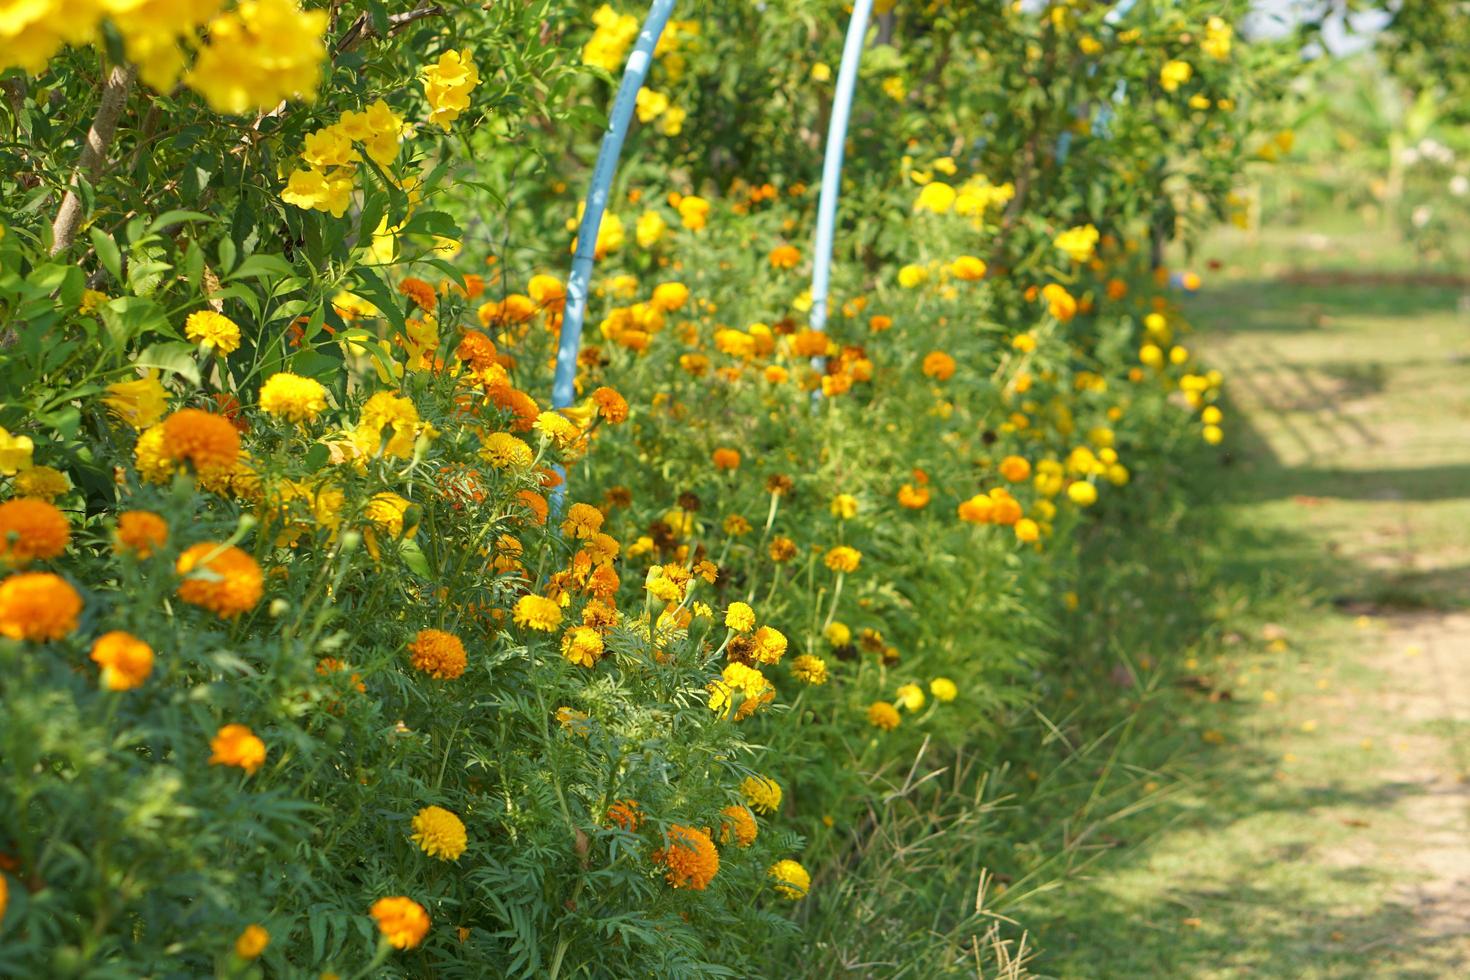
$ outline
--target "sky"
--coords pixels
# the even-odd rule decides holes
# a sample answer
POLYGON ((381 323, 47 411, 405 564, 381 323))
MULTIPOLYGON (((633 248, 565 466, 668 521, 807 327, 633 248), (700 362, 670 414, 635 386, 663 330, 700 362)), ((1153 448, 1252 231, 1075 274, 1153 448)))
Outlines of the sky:
MULTIPOLYGON (((1333 17, 1324 27, 1324 42, 1333 53, 1342 54, 1358 50, 1372 43, 1372 36, 1386 24, 1390 16, 1386 9, 1359 11, 1346 20, 1340 16, 1333 17)), ((1320 0, 1256 0, 1255 9, 1245 28, 1251 34, 1269 36, 1282 33, 1290 29, 1303 13, 1322 6, 1320 0)))

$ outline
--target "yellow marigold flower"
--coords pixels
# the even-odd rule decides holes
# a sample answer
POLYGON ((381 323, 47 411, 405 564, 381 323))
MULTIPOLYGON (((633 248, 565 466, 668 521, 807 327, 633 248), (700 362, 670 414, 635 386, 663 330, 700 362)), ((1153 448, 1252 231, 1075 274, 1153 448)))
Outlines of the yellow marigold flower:
POLYGON ((111 631, 98 638, 91 649, 90 658, 101 667, 101 682, 103 687, 112 691, 130 690, 141 685, 151 673, 154 661, 154 651, 147 643, 124 631, 111 631))
POLYGON ((480 456, 496 469, 524 469, 530 467, 534 460, 534 454, 529 445, 515 436, 504 432, 494 432, 483 440, 480 456))
POLYGON ((747 603, 736 601, 728 606, 725 619, 725 625, 730 629, 738 633, 745 633, 755 628, 756 617, 753 610, 747 603))
POLYGON ((761 626, 752 637, 752 656, 761 663, 772 664, 778 663, 785 653, 788 646, 787 637, 780 631, 770 626, 761 626))
POLYGON ((514 622, 520 627, 546 632, 553 632, 559 627, 562 620, 561 608, 555 601, 536 594, 526 594, 518 600, 513 611, 514 622))
POLYGON ((602 636, 596 629, 583 625, 571 627, 563 636, 561 644, 562 655, 570 662, 588 668, 594 667, 604 653, 604 642, 602 636))
POLYGON ((832 515, 843 520, 851 519, 857 514, 859 507, 858 500, 853 496, 845 493, 836 495, 830 503, 829 508, 832 515))
POLYGON ((791 664, 792 673, 801 682, 812 685, 821 685, 826 683, 828 679, 828 671, 826 662, 820 658, 810 654, 803 654, 795 658, 791 664))
POLYGON ((562 522, 562 529, 565 534, 575 539, 583 539, 590 538, 600 532, 604 519, 602 511, 592 505, 578 502, 569 507, 566 519, 562 522))
MULTIPOLYGON (((1063 322, 1070 321, 1075 315, 1078 309, 1078 302, 1065 288, 1058 284, 1052 283, 1043 287, 1041 291, 1042 298, 1047 302, 1049 311, 1053 317, 1063 322)), ((1032 336, 1030 350, 1035 348, 1035 340, 1032 336)), ((1019 336, 1031 336, 1027 333, 1019 336)))
POLYGON ((221 314, 210 310, 193 312, 186 320, 184 330, 186 338, 198 344, 210 346, 222 355, 229 355, 239 348, 241 340, 240 328, 235 322, 221 314))
POLYGON ((916 684, 903 684, 897 689, 896 698, 898 705, 911 712, 916 712, 924 706, 926 698, 922 689, 916 684))
POLYGON ((192 69, 184 75, 184 83, 201 94, 216 113, 237 115, 272 109, 282 101, 292 98, 312 99, 320 79, 321 66, 328 56, 323 38, 330 17, 326 9, 301 10, 294 0, 243 0, 234 9, 212 19, 204 33, 209 42, 201 46, 192 69))
POLYGON ((931 181, 922 188, 913 206, 914 211, 927 211, 937 214, 944 214, 950 211, 954 206, 958 193, 953 186, 941 181, 931 181))
POLYGON ((1224 436, 1223 430, 1220 426, 1214 425, 1205 425, 1202 430, 1202 437, 1207 444, 1212 445, 1217 445, 1223 442, 1224 436))
POLYGON ((60 639, 75 631, 82 606, 81 597, 71 585, 58 576, 48 573, 23 573, 10 576, 0 583, 0 636, 18 640, 44 641, 60 639))
POLYGON ((696 232, 706 228, 708 216, 711 206, 709 202, 702 198, 695 196, 687 196, 680 199, 677 208, 682 223, 685 228, 696 232))
POLYGON ((314 421, 326 407, 326 389, 317 381, 287 372, 278 372, 270 377, 261 387, 259 403, 262 410, 268 414, 294 422, 314 421))
POLYGON ((392 947, 402 950, 410 949, 419 945, 429 930, 431 923, 429 916, 422 906, 407 897, 395 896, 381 898, 374 902, 370 909, 370 915, 375 921, 381 933, 392 947))
POLYGON ((420 426, 420 418, 416 407, 410 399, 385 391, 380 391, 371 396, 361 410, 359 421, 352 433, 353 442, 364 456, 375 458, 381 450, 384 455, 400 458, 412 457, 415 442, 420 426))
POLYGON ((874 701, 867 710, 867 717, 870 724, 884 731, 891 731, 899 726, 901 719, 897 710, 892 703, 884 701, 874 701))
POLYGON ((100 399, 118 419, 137 430, 148 428, 163 418, 168 406, 168 394, 158 379, 157 372, 150 372, 149 376, 131 381, 116 382, 107 386, 106 394, 100 399))
POLYGON ((19 496, 34 498, 50 502, 67 493, 71 488, 70 481, 66 474, 52 467, 41 465, 21 472, 15 477, 14 484, 15 489, 19 496))
POLYGON ((234 949, 237 956, 245 960, 252 960, 258 958, 268 946, 270 939, 268 931, 258 924, 250 924, 244 929, 235 942, 234 949))
POLYGON ((239 548, 213 542, 203 542, 191 546, 180 555, 176 563, 176 571, 183 578, 176 592, 183 601, 208 610, 225 619, 232 618, 254 607, 263 596, 263 577, 260 567, 251 556, 239 548))
POLYGON ((411 821, 413 832, 410 839, 428 856, 454 862, 463 854, 467 845, 466 829, 460 818, 452 812, 439 806, 429 806, 421 809, 411 821))
POLYGON ((950 272, 954 277, 963 281, 978 281, 984 279, 987 269, 987 264, 981 259, 975 256, 963 255, 954 260, 950 266, 950 272))
POLYGON ((576 425, 559 412, 555 411, 546 411, 539 413, 533 427, 559 446, 565 448, 574 443, 581 433, 576 425))
POLYGON ((64 552, 70 541, 70 527, 65 515, 48 501, 29 498, 21 498, 0 503, 0 561, 12 568, 24 568, 37 559, 45 560, 57 557, 64 552))
POLYGON ((1070 500, 1079 506, 1086 507, 1095 503, 1098 498, 1098 493, 1095 485, 1086 481, 1075 481, 1068 486, 1067 493, 1070 500))
POLYGON ((149 511, 137 510, 120 513, 114 537, 115 548, 119 553, 130 552, 140 559, 149 557, 158 549, 166 544, 168 533, 167 525, 159 515, 149 511))
POLYGON ((834 572, 847 573, 855 572, 858 568, 862 557, 860 552, 848 546, 835 546, 829 550, 824 558, 825 565, 834 572))
POLYGON ((424 70, 423 79, 425 95, 431 109, 429 121, 447 130, 469 106, 471 92, 479 83, 480 77, 469 48, 459 51, 445 51, 436 64, 424 70))
MULTIPOLYGON (((160 447, 163 458, 170 463, 189 463, 200 476, 214 476, 232 469, 239 459, 240 451, 239 433, 225 417, 198 409, 187 408, 172 413, 161 425, 160 447)), ((142 439, 137 450, 142 451, 142 439)))
POLYGON ((657 211, 648 211, 641 215, 635 225, 635 236, 640 248, 650 249, 662 239, 667 231, 667 222, 657 211))
POLYGON ((467 656, 462 641, 454 634, 436 629, 427 628, 419 631, 408 646, 411 666, 435 679, 457 679, 463 675, 467 665, 467 656))
POLYGON ((930 273, 921 265, 909 264, 902 267, 898 273, 898 281, 903 288, 912 289, 917 287, 927 281, 930 273))
POLYGON ((958 694, 957 685, 947 677, 937 677, 930 682, 930 692, 939 702, 953 702, 958 694))
POLYGON ((800 863, 789 859, 784 859, 777 862, 770 867, 768 874, 774 881, 774 889, 784 896, 793 900, 804 898, 809 892, 811 881, 809 873, 800 863))
POLYGON ((722 717, 728 718, 735 703, 735 696, 737 692, 741 697, 738 708, 734 708, 736 721, 742 720, 774 699, 775 689, 759 670, 738 662, 726 664, 720 679, 708 685, 710 709, 722 717))
POLYGON ((1182 85, 1188 83, 1193 76, 1193 67, 1187 62, 1176 60, 1170 60, 1161 68, 1159 78, 1161 86, 1165 92, 1170 93, 1176 92, 1182 85))
POLYGON ((1066 253, 1074 263, 1086 263, 1093 257, 1100 236, 1096 227, 1089 224, 1084 226, 1075 227, 1061 233, 1053 241, 1054 247, 1066 253))
POLYGON ((1229 23, 1217 16, 1210 16, 1206 22, 1204 36, 1200 43, 1201 50, 1208 56, 1216 60, 1226 60, 1230 57, 1233 29, 1229 23))
POLYGON ((852 641, 851 628, 839 621, 834 621, 826 626, 824 630, 824 636, 833 647, 841 647, 849 645, 852 641))
POLYGON ((228 724, 220 728, 210 744, 212 753, 208 761, 210 765, 222 765, 239 767, 251 776, 264 764, 268 751, 263 741, 253 733, 249 727, 242 724, 228 724))
POLYGON ((754 810, 768 815, 776 813, 781 804, 783 795, 780 785, 768 777, 756 775, 744 778, 740 785, 740 790, 746 801, 754 810))
POLYGON ((33 440, 27 436, 15 436, 0 426, 0 474, 9 475, 28 469, 32 466, 33 440))
POLYGON ((712 840, 703 830, 678 824, 671 824, 666 835, 667 846, 656 851, 653 856, 653 862, 667 866, 666 879, 673 888, 706 889, 719 869, 719 855, 712 840))
POLYGON ((1013 531, 1018 540, 1024 543, 1033 543, 1040 539, 1041 527, 1036 521, 1030 518, 1021 518, 1013 526, 1013 531))

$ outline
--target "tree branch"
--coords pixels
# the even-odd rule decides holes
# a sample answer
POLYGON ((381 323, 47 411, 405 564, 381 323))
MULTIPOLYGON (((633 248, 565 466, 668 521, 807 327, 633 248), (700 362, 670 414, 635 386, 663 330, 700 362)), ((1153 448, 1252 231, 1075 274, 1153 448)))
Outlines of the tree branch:
POLYGON ((124 107, 136 76, 136 68, 130 64, 113 67, 103 88, 99 107, 86 137, 86 141, 70 183, 53 223, 53 241, 50 254, 55 256, 71 246, 82 219, 82 203, 76 189, 84 176, 92 182, 101 174, 124 107))

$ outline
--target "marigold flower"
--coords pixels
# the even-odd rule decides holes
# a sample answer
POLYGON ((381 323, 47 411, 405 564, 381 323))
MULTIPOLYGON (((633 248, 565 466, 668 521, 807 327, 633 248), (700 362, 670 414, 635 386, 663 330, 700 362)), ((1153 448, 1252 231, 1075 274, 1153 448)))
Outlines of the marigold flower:
POLYGON ((208 760, 210 765, 223 765, 241 768, 249 775, 253 775, 266 761, 267 750, 263 741, 253 733, 249 727, 242 724, 227 724, 219 729, 216 735, 211 741, 212 754, 208 760))
POLYGON ((436 679, 447 680, 457 679, 463 675, 467 665, 467 656, 462 641, 454 634, 436 629, 421 629, 408 646, 411 665, 416 669, 436 679))
POLYGON ((106 394, 100 399, 118 419, 137 430, 145 429, 162 419, 167 409, 169 395, 157 378, 157 372, 150 372, 147 377, 130 381, 116 382, 107 386, 106 394))
POLYGON ((754 815, 746 806, 731 805, 721 809, 720 830, 720 842, 724 844, 733 841, 741 848, 749 848, 758 836, 758 824, 754 815))
POLYGON ((955 359, 947 353, 940 351, 932 351, 924 357, 921 367, 922 373, 927 376, 939 381, 945 381, 952 377, 957 367, 955 359))
POLYGON ((516 495, 517 499, 530 511, 532 522, 537 525, 545 525, 548 516, 549 508, 546 498, 532 490, 521 490, 516 495))
POLYGON ((736 601, 728 606, 725 619, 725 625, 730 629, 738 633, 745 633, 755 628, 756 617, 753 610, 747 603, 736 601))
POLYGON ((431 923, 429 916, 422 906, 407 897, 395 896, 381 898, 374 902, 370 909, 370 915, 375 921, 381 933, 392 947, 402 950, 410 949, 419 945, 429 930, 431 923))
POLYGON ((1053 244, 1056 248, 1066 253, 1074 263, 1087 263, 1093 256, 1100 236, 1096 226, 1088 225, 1071 228, 1055 237, 1053 244))
POLYGON ((734 470, 740 466, 741 456, 737 450, 729 448, 717 448, 712 455, 712 461, 715 467, 720 470, 734 470))
POLYGON ((370 458, 376 457, 380 452, 388 456, 407 459, 412 456, 415 441, 421 424, 417 408, 411 400, 388 391, 380 391, 371 396, 361 409, 359 420, 352 433, 353 442, 363 455, 370 458))
POLYGON ((950 272, 954 277, 963 281, 978 281, 983 279, 987 270, 987 264, 980 258, 970 255, 961 255, 950 264, 950 272))
POLYGON ((66 474, 52 467, 42 465, 20 472, 14 479, 14 487, 18 496, 38 499, 49 503, 68 492, 71 488, 70 481, 66 474))
POLYGON ((9 475, 29 469, 32 465, 34 446, 33 440, 28 436, 12 434, 7 430, 0 426, 0 474, 9 475))
POLYGON ((588 668, 594 667, 604 653, 604 642, 601 635, 596 629, 583 625, 577 625, 567 630, 562 639, 561 646, 562 655, 571 663, 588 668))
POLYGON ((1190 63, 1178 60, 1170 60, 1164 64, 1160 71, 1159 79, 1161 88, 1168 93, 1176 92, 1182 85, 1188 83, 1193 76, 1194 70, 1190 63))
POLYGON ((897 691, 895 700, 899 706, 911 712, 919 711, 924 706, 926 699, 923 690, 918 684, 909 683, 900 686, 897 691))
POLYGON ((615 801, 609 808, 607 814, 608 819, 614 824, 626 832, 636 832, 644 821, 640 806, 637 801, 629 799, 615 801))
POLYGON ((801 682, 812 685, 821 685, 826 683, 828 679, 828 671, 826 662, 819 657, 809 654, 803 654, 793 659, 791 666, 793 675, 801 682))
POLYGON ((57 557, 65 551, 70 541, 70 527, 65 515, 50 502, 29 498, 21 498, 0 503, 0 562, 17 569, 26 567, 35 559, 45 560, 57 557))
POLYGON ((260 408, 268 414, 294 422, 306 422, 315 420, 326 407, 326 389, 317 381, 287 372, 278 372, 270 377, 262 386, 259 400, 260 408))
POLYGON ((856 516, 860 505, 853 495, 843 493, 834 496, 829 506, 830 514, 842 520, 849 520, 856 516))
POLYGON ((0 636, 18 640, 44 641, 60 639, 75 631, 82 606, 81 597, 72 586, 59 576, 48 573, 23 573, 10 576, 0 583, 0 636))
POLYGON ((921 486, 917 487, 906 483, 898 490, 897 499, 901 506, 907 509, 917 510, 922 509, 928 505, 931 499, 931 491, 926 487, 921 486))
POLYGON ((598 414, 609 424, 617 424, 627 420, 629 413, 629 407, 627 402, 621 394, 612 388, 603 386, 594 390, 592 394, 593 401, 597 407, 598 414))
POLYGON ((795 268, 801 262, 801 255, 798 249, 788 244, 783 244, 772 250, 769 256, 769 263, 773 268, 787 270, 795 268))
POLYGON ((999 465, 999 472, 1004 479, 1012 483, 1019 483, 1028 479, 1031 474, 1031 466, 1028 460, 1019 456, 1012 455, 1004 458, 999 465))
POLYGON ((718 851, 710 838, 703 830, 678 824, 671 824, 666 834, 667 846, 656 851, 653 856, 654 862, 667 866, 666 879, 673 888, 689 888, 700 890, 706 889, 719 869, 718 851))
POLYGON ((743 720, 774 699, 775 689, 759 670, 740 662, 733 662, 726 665, 720 678, 709 685, 709 705, 712 711, 724 718, 728 718, 733 707, 736 721, 743 720), (739 707, 734 709, 736 693, 740 695, 739 707))
POLYGON ((268 946, 270 939, 268 931, 258 924, 249 924, 241 933, 235 942, 234 949, 237 956, 245 960, 252 960, 258 958, 268 946))
POLYGON ((824 636, 832 647, 841 647, 850 645, 852 641, 851 629, 845 624, 839 621, 833 621, 824 628, 824 636))
POLYGON ((830 549, 824 557, 824 563, 830 570, 840 573, 848 573, 855 572, 859 567, 862 555, 859 551, 848 546, 837 546, 830 549))
POLYGON ((455 861, 463 854, 467 845, 466 829, 460 818, 452 812, 439 806, 429 806, 421 809, 411 821, 413 832, 410 838, 428 856, 448 861, 455 861))
POLYGON ((754 659, 762 663, 771 664, 778 663, 785 653, 788 646, 787 637, 780 631, 770 626, 761 626, 752 637, 753 650, 752 654, 754 659))
POLYGON ((193 312, 187 319, 183 328, 186 338, 200 345, 207 344, 222 355, 229 355, 239 348, 241 341, 240 327, 230 318, 211 310, 193 312))
POLYGON ((772 865, 767 872, 774 881, 774 889, 784 896, 793 900, 804 898, 809 892, 811 881, 809 873, 800 863, 789 859, 783 859, 772 865))
POLYGON ((95 641, 89 657, 101 667, 101 682, 103 687, 111 691, 124 691, 139 687, 151 673, 154 661, 154 651, 147 643, 124 631, 111 631, 101 636, 95 641))
POLYGON ((514 622, 520 627, 546 632, 554 632, 559 626, 562 620, 561 608, 555 601, 536 594, 526 594, 518 600, 513 611, 514 622))
POLYGON ((569 507, 566 519, 562 523, 563 532, 575 539, 590 538, 601 530, 604 519, 603 513, 597 508, 585 503, 574 503, 569 507))
POLYGON ((230 619, 254 607, 263 596, 263 576, 260 567, 250 555, 239 548, 214 542, 203 542, 191 546, 180 555, 176 563, 176 571, 183 578, 176 592, 183 601, 208 610, 225 619, 230 619))
POLYGON ((1079 506, 1084 507, 1090 506, 1098 500, 1098 492, 1095 485, 1086 481, 1076 481, 1067 486, 1067 493, 1070 500, 1079 506))
POLYGON ((901 719, 897 710, 892 703, 884 701, 874 701, 867 710, 867 717, 870 724, 884 731, 891 731, 899 726, 901 719))
POLYGON ((794 541, 788 537, 780 535, 773 537, 768 548, 768 553, 773 562, 783 563, 795 557, 798 551, 797 547, 794 541))
POLYGON ((756 775, 744 778, 740 785, 740 790, 747 803, 755 810, 768 815, 776 813, 781 804, 783 794, 780 785, 768 777, 756 775))
POLYGON ((937 677, 930 682, 930 692, 939 702, 952 702, 958 696, 958 689, 955 683, 947 677, 937 677))

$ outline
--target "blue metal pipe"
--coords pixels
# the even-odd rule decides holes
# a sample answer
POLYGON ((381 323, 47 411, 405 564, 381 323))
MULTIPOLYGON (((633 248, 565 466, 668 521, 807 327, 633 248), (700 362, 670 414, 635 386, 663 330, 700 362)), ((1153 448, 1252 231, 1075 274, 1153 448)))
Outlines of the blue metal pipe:
POLYGON ((850 111, 873 3, 869 0, 856 0, 848 29, 834 97, 824 160, 814 251, 814 267, 811 294, 810 326, 813 330, 824 331, 827 322, 833 242, 850 111))
MULTIPOLYGON (((560 331, 552 398, 553 409, 567 408, 574 402, 578 357, 587 307, 597 239, 624 143, 636 105, 637 95, 644 83, 652 63, 654 50, 673 11, 675 0, 653 0, 625 69, 600 148, 579 228, 577 242, 567 288, 567 299, 560 331)), ((552 512, 560 513, 566 490, 565 479, 552 492, 552 512)))

